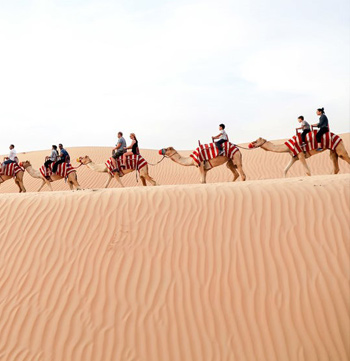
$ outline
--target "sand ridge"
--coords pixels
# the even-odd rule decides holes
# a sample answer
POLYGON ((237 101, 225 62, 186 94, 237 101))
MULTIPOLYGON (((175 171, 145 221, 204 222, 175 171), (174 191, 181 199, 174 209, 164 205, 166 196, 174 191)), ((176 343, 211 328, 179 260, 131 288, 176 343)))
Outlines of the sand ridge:
POLYGON ((200 185, 173 185, 156 187, 15 194, 0 195, 0 358, 7 361, 82 360, 86 361, 129 360, 305 360, 348 360, 350 356, 349 341, 349 256, 350 176, 345 175, 321 176, 200 185))

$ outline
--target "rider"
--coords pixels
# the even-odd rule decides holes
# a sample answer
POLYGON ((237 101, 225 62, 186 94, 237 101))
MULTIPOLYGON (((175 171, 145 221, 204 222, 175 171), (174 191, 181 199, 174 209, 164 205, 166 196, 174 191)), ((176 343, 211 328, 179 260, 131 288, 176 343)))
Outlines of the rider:
POLYGON ((67 162, 69 162, 70 157, 67 151, 64 149, 62 144, 60 142, 59 146, 60 152, 59 158, 61 158, 53 165, 52 172, 55 173, 57 172, 58 165, 67 162))
POLYGON ((50 164, 57 161, 58 156, 57 147, 56 145, 52 145, 52 149, 51 154, 49 157, 46 157, 46 160, 44 164, 46 168, 48 168, 50 164))
POLYGON ((215 144, 217 147, 219 151, 219 155, 223 155, 224 153, 222 146, 222 144, 228 141, 228 137, 226 132, 225 130, 225 126, 224 124, 220 124, 219 127, 220 133, 217 135, 212 137, 212 140, 219 139, 215 144))
POLYGON ((9 155, 6 159, 2 164, 2 173, 4 173, 6 166, 7 165, 12 163, 16 163, 17 153, 13 144, 12 143, 9 147, 10 150, 9 155))
POLYGON ((305 141, 306 133, 307 135, 310 131, 310 124, 304 120, 304 116, 300 115, 298 118, 299 123, 301 123, 301 126, 295 129, 301 129, 304 131, 301 133, 302 145, 305 145, 305 141))
POLYGON ((319 128, 319 129, 316 135, 316 138, 318 145, 317 151, 323 151, 321 141, 323 134, 329 132, 329 124, 327 116, 324 113, 324 108, 318 108, 316 111, 316 113, 319 117, 320 115, 319 122, 320 123, 314 124, 312 125, 319 128))
POLYGON ((134 132, 130 134, 130 139, 132 139, 132 141, 131 145, 125 148, 127 151, 127 149, 131 149, 131 151, 129 151, 123 154, 123 164, 120 166, 123 168, 127 167, 126 166, 126 157, 130 155, 136 155, 140 154, 139 151, 138 145, 138 141, 134 132))
POLYGON ((116 159, 123 155, 125 153, 126 143, 126 142, 123 136, 123 133, 120 131, 117 136, 118 136, 118 140, 115 148, 113 148, 112 153, 112 162, 113 168, 114 166, 113 172, 119 172, 119 168, 118 170, 117 165, 116 159))

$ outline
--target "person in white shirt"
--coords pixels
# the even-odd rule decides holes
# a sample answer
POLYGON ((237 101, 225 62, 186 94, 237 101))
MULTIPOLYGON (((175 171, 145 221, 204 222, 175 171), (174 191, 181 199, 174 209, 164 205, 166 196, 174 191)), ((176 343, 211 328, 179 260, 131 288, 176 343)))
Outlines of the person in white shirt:
POLYGON ((58 157, 57 145, 52 145, 51 155, 46 157, 46 160, 44 164, 46 168, 48 168, 50 164, 56 162, 58 157))
POLYGON ((17 151, 16 153, 15 147, 12 143, 9 147, 10 150, 9 155, 9 156, 5 158, 5 160, 2 164, 2 172, 3 174, 7 165, 12 163, 16 163, 17 155, 17 151))
POLYGON ((224 153, 222 146, 222 144, 228 141, 228 137, 226 132, 225 130, 225 126, 224 124, 220 124, 219 127, 220 133, 217 135, 212 137, 212 140, 219 139, 216 143, 215 141, 215 143, 219 151, 219 155, 223 155, 224 153))

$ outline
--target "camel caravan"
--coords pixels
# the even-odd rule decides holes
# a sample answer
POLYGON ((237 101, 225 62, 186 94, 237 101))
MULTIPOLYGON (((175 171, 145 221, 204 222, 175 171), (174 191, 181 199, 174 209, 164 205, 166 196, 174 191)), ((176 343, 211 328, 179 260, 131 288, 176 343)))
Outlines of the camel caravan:
MULTIPOLYGON (((350 163, 350 158, 340 137, 329 130, 328 120, 324 112, 324 108, 319 108, 316 113, 320 116, 319 123, 310 126, 305 120, 303 116, 299 116, 298 120, 301 126, 295 129, 297 134, 282 144, 275 144, 262 138, 256 140, 250 143, 248 149, 230 142, 223 123, 219 125, 219 134, 212 137, 212 142, 207 144, 199 143, 197 148, 187 157, 182 157, 173 147, 163 148, 158 152, 163 158, 154 165, 159 164, 163 159, 168 158, 180 165, 194 167, 199 169, 201 183, 206 183, 207 172, 214 168, 224 164, 232 173, 234 182, 240 177, 243 182, 247 179, 243 169, 242 156, 240 148, 251 150, 261 148, 266 151, 290 154, 291 158, 284 170, 284 177, 295 162, 300 160, 307 175, 312 176, 306 161, 309 157, 329 150, 333 166, 333 173, 337 174, 339 170, 338 158, 350 163), (312 128, 318 127, 318 131, 312 128)), ((105 184, 106 189, 114 178, 120 186, 124 187, 121 178, 131 173, 135 172, 145 187, 148 181, 153 187, 159 184, 149 175, 149 164, 140 153, 135 133, 130 134, 131 143, 128 147, 121 131, 119 132, 117 144, 112 150, 112 156, 103 163, 96 163, 87 155, 77 158, 78 167, 73 167, 70 162, 70 156, 61 144, 52 146, 51 154, 45 158, 44 164, 38 169, 34 169, 29 160, 20 163, 14 145, 11 143, 9 155, 0 165, 0 185, 9 179, 13 178, 20 192, 26 192, 23 181, 26 170, 31 177, 42 180, 38 192, 42 190, 45 185, 52 191, 52 182, 64 179, 71 190, 80 190, 77 174, 77 169, 84 165, 95 172, 106 173, 108 177, 105 184)))

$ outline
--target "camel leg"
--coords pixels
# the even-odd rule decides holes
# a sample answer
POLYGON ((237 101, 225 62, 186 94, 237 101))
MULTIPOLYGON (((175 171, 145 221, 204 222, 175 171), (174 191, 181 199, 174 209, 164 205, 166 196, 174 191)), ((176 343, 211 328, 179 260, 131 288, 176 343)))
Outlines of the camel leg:
POLYGON ((292 167, 291 166, 299 159, 296 157, 291 157, 291 159, 287 166, 285 167, 284 172, 284 177, 288 176, 287 175, 288 170, 292 167))
POLYGON ((118 174, 114 174, 114 177, 120 185, 122 187, 124 187, 123 183, 122 183, 120 178, 118 174))
POLYGON ((330 157, 333 163, 333 174, 338 174, 339 172, 339 171, 338 154, 334 151, 331 150, 330 153, 330 157))
POLYGON ((19 189, 19 193, 23 192, 22 191, 20 184, 18 179, 15 178, 14 180, 16 185, 17 185, 19 189))
POLYGON ((237 152, 233 159, 239 173, 242 179, 242 181, 244 181, 246 180, 246 176, 243 170, 242 161, 242 154, 239 152, 237 152))
POLYGON ((104 187, 104 188, 108 188, 109 185, 113 177, 109 174, 108 177, 107 181, 104 187))
POLYGON ((40 192, 42 188, 43 188, 46 183, 52 192, 53 191, 52 187, 49 181, 45 179, 42 179, 42 185, 39 187, 38 192, 40 192))
POLYGON ((25 193, 26 191, 25 187, 24 186, 23 181, 20 180, 19 179, 17 184, 20 190, 19 192, 21 193, 21 192, 25 193))
POLYGON ((148 167, 146 166, 140 170, 140 177, 143 184, 144 186, 148 185, 146 183, 146 179, 152 186, 156 186, 157 184, 155 180, 149 175, 148 171, 148 167), (145 180, 145 184, 144 182, 145 180))
POLYGON ((24 180, 24 174, 22 174, 18 177, 18 181, 21 188, 22 192, 26 192, 26 188, 24 187, 24 183, 23 178, 24 180))
POLYGON ((144 176, 147 181, 153 185, 151 186, 157 186, 157 184, 155 180, 148 174, 147 174, 144 176))
POLYGON ((144 176, 140 176, 141 181, 143 186, 147 186, 146 180, 144 176))
POLYGON ((24 186, 23 177, 24 179, 24 174, 21 172, 17 174, 15 178, 15 182, 16 182, 20 189, 20 193, 22 192, 26 192, 26 190, 24 186))
POLYGON ((199 168, 201 175, 201 183, 204 184, 206 183, 206 178, 207 170, 204 169, 203 162, 202 164, 199 168))
POLYGON ((233 177, 233 182, 239 177, 239 173, 237 172, 235 167, 231 159, 226 163, 226 167, 233 173, 234 179, 233 177))
POLYGON ((81 187, 78 182, 77 175, 76 173, 72 173, 75 175, 72 177, 71 184, 71 190, 74 190, 74 187, 72 186, 75 186, 76 190, 81 190, 81 187))
POLYGON ((243 170, 243 168, 241 164, 237 164, 237 169, 241 176, 243 182, 244 181, 246 180, 246 176, 243 170))
POLYGON ((25 193, 26 192, 26 188, 24 186, 23 180, 19 180, 19 185, 21 189, 21 191, 25 193))
POLYGON ((337 153, 338 156, 342 159, 346 161, 346 162, 350 164, 350 158, 346 151, 342 154, 337 153))
POLYGON ((302 164, 304 168, 307 175, 310 176, 311 176, 311 172, 306 162, 304 153, 302 152, 301 151, 298 155, 298 157, 302 164))

